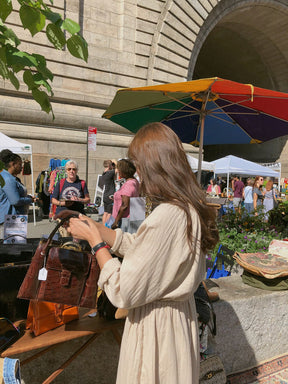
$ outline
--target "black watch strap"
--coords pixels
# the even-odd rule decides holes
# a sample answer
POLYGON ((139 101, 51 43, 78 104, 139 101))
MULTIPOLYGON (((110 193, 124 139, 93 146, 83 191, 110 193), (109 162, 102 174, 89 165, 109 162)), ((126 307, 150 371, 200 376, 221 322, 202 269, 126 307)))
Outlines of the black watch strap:
POLYGON ((95 255, 99 249, 100 249, 107 246, 106 242, 102 241, 104 242, 101 242, 96 245, 92 248, 91 247, 91 251, 92 255, 95 255))

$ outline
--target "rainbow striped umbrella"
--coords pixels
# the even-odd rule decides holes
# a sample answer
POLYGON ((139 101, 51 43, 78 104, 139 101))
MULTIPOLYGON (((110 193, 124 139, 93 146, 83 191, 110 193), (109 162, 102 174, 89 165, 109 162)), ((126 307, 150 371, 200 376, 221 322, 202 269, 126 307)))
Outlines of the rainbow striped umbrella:
POLYGON ((171 128, 183 142, 199 146, 198 181, 200 179, 203 145, 260 143, 288 134, 288 94, 236 82, 216 77, 177 83, 172 83, 152 86, 133 88, 127 88, 118 90, 111 104, 102 117, 109 119, 135 133, 145 124, 153 122, 162 122, 171 128))

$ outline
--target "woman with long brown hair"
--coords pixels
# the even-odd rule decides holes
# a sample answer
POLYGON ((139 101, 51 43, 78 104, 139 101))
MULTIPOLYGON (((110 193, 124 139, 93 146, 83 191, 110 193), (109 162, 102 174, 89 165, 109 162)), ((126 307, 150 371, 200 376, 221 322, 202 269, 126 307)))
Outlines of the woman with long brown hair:
POLYGON ((117 170, 120 178, 124 178, 125 180, 124 184, 120 188, 119 190, 114 193, 112 215, 115 220, 111 228, 113 229, 120 228, 124 231, 133 233, 129 225, 130 221, 130 197, 139 197, 139 182, 134 176, 136 172, 136 169, 134 165, 130 160, 126 159, 120 159, 117 163, 117 170))
POLYGON ((129 147, 128 156, 134 163, 140 179, 140 187, 142 194, 148 196, 154 208, 135 234, 125 233, 119 229, 111 230, 83 216, 69 220, 69 230, 74 237, 88 240, 101 268, 99 286, 104 289, 108 297, 115 306, 129 309, 122 340, 117 379, 117 384, 199 384, 199 340, 197 316, 193 294, 204 277, 205 271, 205 253, 216 245, 218 237, 215 220, 216 211, 205 203, 205 193, 200 188, 190 167, 181 142, 171 129, 160 123, 152 123, 140 129, 136 134, 129 147), (117 258, 112 258, 103 241, 111 246, 113 253, 124 257, 122 265, 117 258))
POLYGON ((256 217, 258 215, 257 208, 257 207, 262 206, 263 202, 264 196, 260 188, 262 187, 264 178, 260 176, 256 176, 254 181, 253 188, 253 206, 255 213, 256 217))

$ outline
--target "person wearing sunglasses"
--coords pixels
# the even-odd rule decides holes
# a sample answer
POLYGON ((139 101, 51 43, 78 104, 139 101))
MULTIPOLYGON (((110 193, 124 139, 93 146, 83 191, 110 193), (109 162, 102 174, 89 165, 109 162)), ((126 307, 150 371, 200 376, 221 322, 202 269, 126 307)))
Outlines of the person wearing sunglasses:
POLYGON ((90 204, 90 198, 87 186, 84 180, 80 180, 77 174, 78 172, 78 166, 76 161, 70 159, 65 166, 65 170, 67 175, 66 179, 63 179, 58 182, 55 187, 52 196, 52 204, 56 204, 56 214, 68 208, 73 211, 77 211, 84 214, 84 204, 90 204))
POLYGON ((257 207, 262 206, 264 198, 264 197, 263 193, 261 189, 263 184, 264 179, 260 176, 256 176, 253 186, 253 207, 255 212, 255 216, 258 216, 257 207))

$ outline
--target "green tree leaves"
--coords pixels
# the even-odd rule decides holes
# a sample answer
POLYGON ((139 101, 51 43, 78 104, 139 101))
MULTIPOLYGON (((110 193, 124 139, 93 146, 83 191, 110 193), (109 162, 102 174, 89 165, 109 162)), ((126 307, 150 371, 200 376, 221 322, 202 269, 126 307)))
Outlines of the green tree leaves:
POLYGON ((20 8, 20 18, 24 29, 29 29, 30 32, 32 36, 39 32, 45 27, 46 17, 41 12, 41 10, 25 4, 23 4, 20 8))
MULTIPOLYGON (((49 97, 53 96, 51 85, 48 83, 53 81, 53 75, 47 67, 45 57, 37 54, 31 54, 22 51, 17 47, 22 43, 11 28, 10 30, 4 23, 13 10, 12 0, 0 0, 0 76, 10 81, 17 90, 20 86, 17 74, 23 71, 23 80, 34 98, 45 112, 51 112, 54 117, 49 97)), ((28 29, 33 37, 41 31, 45 31, 47 38, 55 49, 62 50, 66 45, 68 50, 71 55, 87 62, 88 60, 88 46, 86 41, 80 34, 80 26, 74 21, 68 18, 63 19, 59 13, 53 12, 47 4, 42 0, 17 0, 20 5, 19 15, 21 23, 24 29, 28 29)), ((49 0, 50 4, 53 4, 53 0, 49 0)))
POLYGON ((69 51, 72 55, 85 61, 86 63, 88 59, 88 46, 84 39, 80 36, 78 35, 74 35, 68 39, 67 42, 67 46, 69 51))
POLYGON ((12 0, 2 0, 0 4, 0 20, 1 18, 4 23, 6 19, 12 11, 12 0))
POLYGON ((62 49, 66 43, 65 35, 60 27, 52 23, 48 25, 46 29, 46 33, 47 37, 52 44, 53 44, 56 49, 62 49))
POLYGON ((80 32, 80 27, 77 23, 72 20, 68 18, 67 18, 63 21, 62 26, 62 28, 66 30, 72 35, 76 34, 76 33, 80 32))

